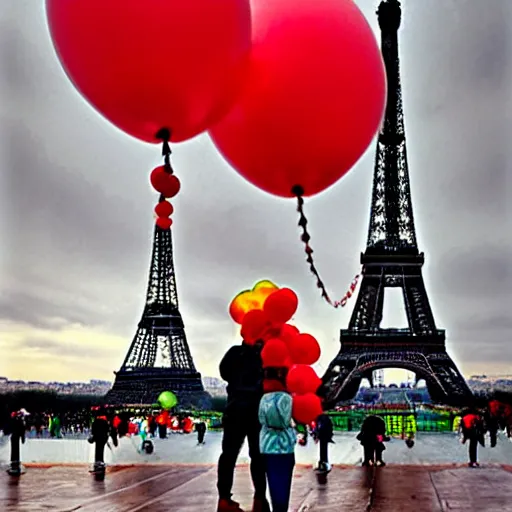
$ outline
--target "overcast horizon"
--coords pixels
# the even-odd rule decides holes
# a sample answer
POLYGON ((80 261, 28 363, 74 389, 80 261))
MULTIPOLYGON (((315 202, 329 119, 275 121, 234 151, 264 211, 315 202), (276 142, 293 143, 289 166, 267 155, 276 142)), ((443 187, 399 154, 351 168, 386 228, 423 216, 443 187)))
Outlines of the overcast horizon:
MULTIPOLYGON (((0 257, 3 278, 0 284, 0 375, 13 380, 67 381, 112 380, 128 350, 144 308, 154 226, 153 209, 159 197, 149 185, 149 172, 161 163, 160 148, 137 141, 116 129, 83 100, 63 73, 50 41, 42 2, 31 0, 3 0, 0 10, 1 67, 0 80, 2 147, 0 234, 4 242, 0 257)), ((424 279, 438 328, 447 330, 447 350, 465 376, 477 374, 501 375, 512 374, 512 318, 510 314, 512 242, 511 186, 512 44, 512 1, 431 0, 427 3, 402 0, 402 25, 399 36, 406 136, 414 215, 419 250, 425 252, 424 279)), ((226 164, 206 135, 173 147, 173 167, 183 186, 174 201, 173 232, 175 266, 180 307, 195 365, 203 376, 218 377, 218 364, 226 349, 239 341, 238 332, 226 309, 235 294, 264 278, 296 290, 300 300, 295 325, 318 338, 323 350, 318 370, 321 375, 339 350, 339 330, 347 326, 356 299, 337 311, 322 300, 304 258, 294 201, 273 197, 251 186, 226 164)), ((375 150, 375 141, 349 174, 328 190, 305 203, 317 266, 332 298, 341 298, 360 269, 359 256, 366 246, 375 150)), ((384 324, 401 328, 404 310, 393 299, 385 303, 384 324)), ((375 12, 380 0, 356 0, 381 41, 375 12)))

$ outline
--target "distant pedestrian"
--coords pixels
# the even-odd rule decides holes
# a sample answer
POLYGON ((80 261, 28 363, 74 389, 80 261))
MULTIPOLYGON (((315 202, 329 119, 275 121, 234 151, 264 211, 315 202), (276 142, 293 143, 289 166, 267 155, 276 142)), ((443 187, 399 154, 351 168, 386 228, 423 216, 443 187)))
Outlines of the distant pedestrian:
POLYGON ((49 424, 50 435, 52 438, 56 438, 58 439, 62 438, 61 429, 61 421, 58 415, 52 413, 50 416, 50 426, 49 424))
POLYGON ((104 459, 104 453, 105 445, 107 445, 109 437, 111 436, 114 446, 118 446, 118 438, 116 429, 113 426, 108 420, 106 410, 103 408, 95 408, 94 412, 95 418, 92 424, 91 431, 91 435, 88 440, 91 444, 95 443, 94 470, 104 471, 105 464, 104 459))
POLYGON ((15 411, 11 413, 10 420, 8 424, 6 434, 10 434, 11 454, 11 462, 7 472, 10 476, 20 476, 22 468, 21 464, 20 447, 20 440, 23 445, 25 442, 25 433, 26 427, 24 419, 24 415, 22 411, 15 411))
POLYGON ((490 443, 491 447, 495 447, 497 443, 497 433, 499 429, 500 417, 502 413, 502 409, 498 401, 490 401, 487 408, 485 409, 483 419, 484 419, 485 429, 489 433, 490 439, 490 443))
POLYGON ((469 439, 469 461, 468 466, 473 468, 479 466, 477 459, 477 448, 479 443, 483 446, 485 446, 484 435, 484 425, 483 418, 476 408, 471 408, 464 413, 462 417, 461 425, 463 436, 463 444, 469 439))
POLYGON ((205 421, 201 419, 196 425, 195 428, 197 433, 197 437, 198 445, 202 445, 205 444, 205 435, 207 428, 205 421))
POLYGON ((130 412, 126 411, 123 411, 118 414, 118 420, 116 420, 116 425, 117 433, 120 438, 124 437, 128 435, 130 430, 130 412))
POLYGON ((154 438, 156 434, 157 428, 156 417, 156 413, 152 413, 154 414, 148 416, 148 428, 150 437, 154 438))
POLYGON ((163 411, 157 416, 156 421, 158 428, 159 438, 162 439, 167 439, 167 431, 169 423, 169 414, 167 411, 163 411))
POLYGON ((386 436, 386 425, 384 421, 381 417, 375 415, 371 415, 366 417, 361 427, 361 430, 357 437, 364 449, 364 457, 362 465, 367 466, 376 465, 381 466, 385 466, 385 463, 382 458, 382 454, 385 449, 384 441, 389 441, 389 437, 386 436))
POLYGON ((331 472, 331 467, 329 463, 328 452, 328 443, 334 443, 333 436, 333 425, 330 417, 326 414, 322 414, 317 418, 314 433, 315 440, 320 444, 320 453, 318 466, 317 470, 324 472, 331 472))
POLYGON ((154 446, 152 441, 148 438, 149 434, 148 421, 144 418, 139 425, 139 434, 141 441, 141 445, 139 450, 142 454, 144 452, 147 454, 151 454, 154 450, 154 446))

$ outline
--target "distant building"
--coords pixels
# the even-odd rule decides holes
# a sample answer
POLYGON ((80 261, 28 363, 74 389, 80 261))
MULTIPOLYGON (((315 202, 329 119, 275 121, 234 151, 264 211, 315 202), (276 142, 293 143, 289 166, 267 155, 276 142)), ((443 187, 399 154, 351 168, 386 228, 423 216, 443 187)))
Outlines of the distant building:
MULTIPOLYGON (((18 391, 45 391, 54 392, 61 395, 88 395, 103 396, 112 388, 112 382, 99 379, 92 379, 88 382, 53 382, 25 381, 19 380, 11 381, 4 377, 0 377, 0 393, 10 393, 18 391)), ((226 383, 220 379, 213 377, 204 377, 203 382, 205 389, 213 396, 226 396, 226 383)))

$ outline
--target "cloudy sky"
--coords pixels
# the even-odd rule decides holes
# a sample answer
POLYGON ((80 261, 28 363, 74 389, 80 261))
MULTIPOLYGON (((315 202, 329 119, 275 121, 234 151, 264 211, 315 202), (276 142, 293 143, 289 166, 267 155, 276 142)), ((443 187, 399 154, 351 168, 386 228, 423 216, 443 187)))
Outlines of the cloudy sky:
MULTIPOLYGON (((1 117, 0 226, 0 374, 11 379, 50 380, 111 379, 125 356, 143 310, 150 255, 153 224, 152 209, 158 198, 147 182, 150 170, 161 162, 159 149, 127 137, 98 115, 74 90, 58 63, 49 38, 42 0, 2 0, 0 10, 0 113, 1 117)), ((447 330, 447 348, 465 375, 512 373, 511 263, 512 259, 512 137, 512 2, 508 0, 404 0, 404 19, 400 33, 402 76, 413 202, 419 246, 426 254, 424 277, 438 326, 447 330)), ((302 255, 294 202, 269 196, 246 183, 218 155, 209 139, 204 136, 174 147, 173 162, 183 190, 176 199, 173 232, 180 305, 193 358, 202 375, 218 376, 217 365, 224 351, 237 340, 237 331, 226 310, 233 295, 264 277, 297 291, 301 300, 295 323, 318 338, 322 345, 321 371, 339 351, 339 329, 347 325, 354 301, 342 310, 333 310, 322 301, 302 255)), ((332 295, 341 298, 359 267, 359 255, 366 243, 375 144, 340 183, 306 203, 318 267, 332 295)), ((387 304, 385 325, 401 326, 403 312, 395 300, 387 304)), ((378 34, 375 12, 378 0, 357 0, 378 34)))

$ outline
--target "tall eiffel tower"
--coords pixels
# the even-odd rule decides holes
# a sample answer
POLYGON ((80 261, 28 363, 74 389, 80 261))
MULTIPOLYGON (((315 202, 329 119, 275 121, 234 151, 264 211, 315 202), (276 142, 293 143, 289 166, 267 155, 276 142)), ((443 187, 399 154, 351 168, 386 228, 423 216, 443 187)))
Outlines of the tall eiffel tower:
POLYGON ((363 278, 348 329, 341 330, 341 349, 324 374, 322 390, 328 406, 334 406, 337 402, 353 398, 357 392, 362 378, 367 378, 373 386, 373 371, 383 368, 397 367, 413 371, 418 379, 425 379, 432 400, 449 404, 462 404, 471 399, 472 393, 445 348, 445 331, 437 328, 427 295, 422 275, 425 254, 418 252, 410 191, 399 66, 398 31, 401 20, 401 9, 399 0, 386 0, 381 2, 377 12, 381 32, 382 52, 386 68, 388 87, 385 120, 378 136, 369 227, 366 251, 361 256, 363 278), (401 329, 381 329, 385 288, 397 287, 402 289, 409 328, 401 329))
POLYGON ((204 390, 200 374, 196 369, 188 345, 184 328, 184 324, 179 308, 173 259, 172 229, 165 230, 155 225, 152 256, 147 293, 146 304, 134 338, 121 368, 116 374, 115 383, 104 399, 110 404, 154 404, 162 391, 173 391, 178 397, 180 406, 192 405, 204 408, 209 406, 210 396, 204 390))

